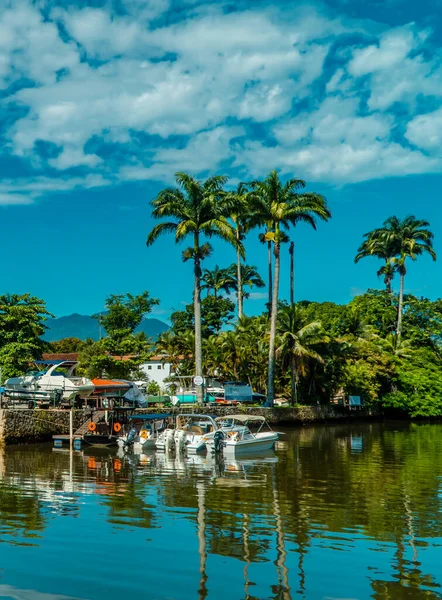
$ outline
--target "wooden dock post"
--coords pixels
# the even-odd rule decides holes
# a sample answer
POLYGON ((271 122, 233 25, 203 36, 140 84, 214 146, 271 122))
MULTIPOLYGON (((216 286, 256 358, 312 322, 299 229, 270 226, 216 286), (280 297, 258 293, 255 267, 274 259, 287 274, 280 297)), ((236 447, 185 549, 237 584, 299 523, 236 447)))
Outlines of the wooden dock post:
POLYGON ((72 406, 69 415, 69 434, 70 446, 72 450, 73 442, 73 409, 72 406))

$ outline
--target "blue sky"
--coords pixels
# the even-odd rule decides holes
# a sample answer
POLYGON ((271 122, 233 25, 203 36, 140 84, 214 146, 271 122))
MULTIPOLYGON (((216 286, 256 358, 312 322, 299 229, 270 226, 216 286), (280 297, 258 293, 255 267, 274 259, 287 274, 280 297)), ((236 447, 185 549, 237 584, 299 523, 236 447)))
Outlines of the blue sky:
MULTIPOLYGON (((148 290, 162 301, 155 314, 162 319, 191 299, 191 266, 181 264, 180 249, 165 237, 149 250, 144 243, 151 224, 148 202, 165 185, 170 185, 176 170, 184 170, 202 178, 214 173, 228 174, 233 182, 262 177, 272 168, 307 179, 309 189, 325 193, 334 217, 315 232, 301 224, 293 234, 296 245, 296 297, 345 302, 368 287, 379 287, 376 259, 352 263, 363 233, 394 213, 401 217, 411 213, 430 221, 436 237, 435 247, 441 255, 442 77, 442 17, 436 0, 421 3, 393 0, 366 3, 336 0, 320 3, 179 2, 172 0, 56 1, 0 0, 0 219, 3 262, 0 273, 0 292, 30 292, 43 298, 56 316, 77 312, 88 314, 101 310, 108 293, 148 290)), ((424 258, 409 267, 407 290, 434 298, 441 296, 440 264, 424 258)), ((248 260, 266 274, 266 253, 254 231, 248 236, 248 260)), ((216 243, 216 252, 205 266, 225 266, 234 261, 233 249, 216 243)), ((261 292, 247 302, 246 310, 253 315, 264 307, 261 292)), ((281 296, 288 296, 287 255, 283 261, 281 296)))

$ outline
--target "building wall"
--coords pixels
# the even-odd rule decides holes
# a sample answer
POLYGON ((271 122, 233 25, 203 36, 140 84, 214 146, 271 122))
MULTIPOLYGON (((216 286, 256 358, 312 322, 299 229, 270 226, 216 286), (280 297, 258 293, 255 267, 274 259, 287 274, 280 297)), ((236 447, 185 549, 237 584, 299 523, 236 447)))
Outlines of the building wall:
POLYGON ((160 387, 164 387, 164 380, 171 375, 171 367, 170 363, 164 363, 160 360, 151 360, 142 365, 141 364, 141 368, 148 378, 150 382, 151 381, 158 383, 160 387))

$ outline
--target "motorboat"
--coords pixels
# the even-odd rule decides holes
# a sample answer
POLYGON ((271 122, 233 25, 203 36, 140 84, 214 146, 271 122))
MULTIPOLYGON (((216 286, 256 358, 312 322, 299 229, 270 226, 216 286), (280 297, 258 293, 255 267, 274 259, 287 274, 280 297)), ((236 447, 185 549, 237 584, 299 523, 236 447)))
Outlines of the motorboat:
MULTIPOLYGON (((215 420, 212 416, 203 414, 181 414, 176 416, 175 428, 173 430, 173 443, 169 443, 171 450, 174 444, 178 451, 181 440, 183 439, 185 447, 188 453, 196 453, 203 452, 206 447, 204 436, 212 433, 216 431, 217 427, 215 420)), ((168 442, 171 442, 169 430, 166 429, 158 439, 156 443, 156 448, 163 451, 168 450, 168 442)))
POLYGON ((203 436, 203 440, 213 452, 222 447, 224 454, 229 455, 250 452, 260 452, 273 449, 277 440, 279 439, 279 433, 272 430, 266 420, 264 416, 241 414, 215 418, 216 429, 214 433, 208 434, 203 436), (254 432, 250 430, 248 424, 258 426, 258 430, 254 432), (222 434, 222 444, 219 443, 219 439, 222 434))
POLYGON ((104 398, 103 402, 108 408, 112 408, 119 403, 125 407, 140 408, 148 408, 148 403, 143 392, 135 382, 126 380, 117 380, 98 378, 92 380, 95 390, 93 395, 104 398))
POLYGON ((5 383, 5 393, 17 397, 21 394, 24 398, 36 396, 39 400, 38 393, 49 394, 58 393, 62 399, 68 401, 89 396, 95 390, 94 385, 90 379, 76 375, 76 370, 79 363, 76 361, 51 361, 50 363, 42 361, 36 361, 36 364, 46 364, 48 368, 41 371, 33 371, 29 372, 23 376, 10 378, 5 383))
POLYGON ((154 449, 158 437, 166 428, 168 424, 168 420, 171 415, 168 413, 166 414, 133 414, 128 417, 128 431, 118 439, 118 446, 126 449, 131 448, 137 452, 154 449))

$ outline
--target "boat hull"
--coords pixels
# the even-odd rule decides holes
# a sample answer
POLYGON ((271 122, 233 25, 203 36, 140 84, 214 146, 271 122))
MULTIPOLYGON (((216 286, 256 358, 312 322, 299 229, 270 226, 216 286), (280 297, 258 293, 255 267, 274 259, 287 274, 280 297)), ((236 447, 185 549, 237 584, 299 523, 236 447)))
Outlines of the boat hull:
POLYGON ((238 440, 232 440, 226 439, 224 447, 224 453, 229 455, 261 452, 271 450, 273 449, 279 436, 276 432, 275 434, 262 436, 258 435, 252 439, 238 440))
POLYGON ((111 435, 89 434, 84 434, 83 439, 84 443, 90 446, 99 447, 103 447, 118 446, 118 437, 111 435))

